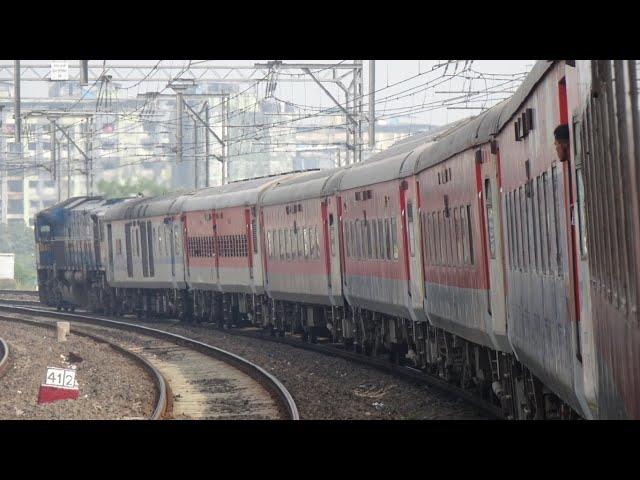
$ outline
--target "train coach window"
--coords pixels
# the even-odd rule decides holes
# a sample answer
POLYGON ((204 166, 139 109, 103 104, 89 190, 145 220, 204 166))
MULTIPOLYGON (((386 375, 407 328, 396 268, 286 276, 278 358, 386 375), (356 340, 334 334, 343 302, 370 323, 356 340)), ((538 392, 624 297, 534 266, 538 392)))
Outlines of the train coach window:
POLYGON ((281 261, 284 260, 284 233, 282 229, 278 229, 278 233, 277 238, 278 238, 277 245, 277 255, 281 261))
POLYGON ((517 210, 519 243, 520 247, 520 267, 521 271, 526 271, 526 245, 525 214, 526 206, 524 206, 524 194, 522 186, 517 189, 517 210))
POLYGON ((309 239, 309 232, 307 227, 302 228, 303 240, 304 258, 308 259, 309 257, 310 250, 309 239))
POLYGON ((370 259, 374 258, 373 257, 373 250, 371 234, 371 221, 365 221, 364 225, 366 233, 367 253, 367 257, 370 259))
POLYGON ((463 257, 464 255, 462 249, 462 236, 460 218, 460 213, 461 207, 455 207, 453 211, 453 228, 455 240, 455 245, 454 249, 456 253, 456 265, 460 265, 463 264, 463 257))
POLYGON ((447 223, 447 229, 448 239, 447 237, 449 260, 449 265, 453 266, 457 264, 457 251, 455 235, 455 227, 453 214, 451 207, 448 212, 447 223))
POLYGON ((378 241, 378 235, 377 222, 374 218, 374 220, 371 220, 371 226, 372 252, 372 258, 374 259, 378 259, 379 252, 378 241))
POLYGON ((462 253, 460 259, 462 265, 467 265, 468 263, 467 233, 466 230, 466 206, 461 206, 459 210, 459 227, 461 250, 462 253))
POLYGON ((355 222, 355 241, 356 253, 355 257, 359 259, 362 257, 362 234, 360 226, 360 220, 356 219, 355 222))
POLYGON ((450 218, 444 210, 442 218, 443 224, 443 245, 444 253, 443 255, 444 265, 448 265, 448 266, 452 264, 452 249, 450 229, 450 218))
POLYGON ((331 255, 334 256, 337 248, 336 245, 336 239, 334 218, 333 214, 329 214, 329 225, 330 241, 331 255))
POLYGON ((542 181, 543 183, 542 188, 544 200, 544 225, 546 244, 547 273, 552 274, 553 272, 553 258, 551 244, 551 227, 554 221, 549 217, 553 215, 553 211, 551 208, 550 201, 548 175, 547 171, 542 173, 542 181))
POLYGON ((349 222, 344 222, 343 225, 344 231, 344 235, 345 251, 347 258, 351 258, 350 234, 349 222))
POLYGON ((378 241, 377 239, 378 249, 378 258, 382 260, 386 259, 385 258, 384 249, 384 238, 383 219, 377 219, 376 224, 377 222, 378 241))
POLYGON ((309 227, 309 258, 311 259, 315 259, 316 257, 316 239, 315 226, 313 227, 309 227))
POLYGON ((424 258, 431 264, 432 262, 431 249, 431 245, 430 236, 428 239, 426 235, 430 235, 431 230, 430 223, 430 214, 425 212, 421 212, 419 216, 420 222, 421 233, 422 247, 424 254, 424 258))
POLYGON ((522 227, 521 205, 520 194, 520 190, 516 189, 514 191, 514 212, 515 224, 514 222, 515 230, 514 234, 516 242, 516 264, 518 269, 522 272, 524 258, 523 254, 522 231, 523 225, 522 227))
POLYGON ((489 245, 490 257, 495 260, 496 257, 495 225, 493 210, 493 198, 490 179, 486 178, 485 181, 485 202, 487 222, 487 226, 489 245))
POLYGON ((415 254, 415 228, 413 210, 413 205, 411 201, 407 201, 407 211, 408 229, 409 237, 410 255, 413 257, 415 254))
POLYGON ((273 246, 272 259, 277 259, 278 256, 279 246, 278 232, 275 228, 273 231, 272 229, 272 242, 273 246))
POLYGON ((511 201, 511 192, 507 192, 505 196, 505 206, 506 220, 508 257, 509 267, 511 270, 513 267, 513 240, 512 236, 513 230, 513 224, 511 210, 512 212, 511 201))
POLYGON ((258 252, 258 245, 257 230, 257 226, 256 217, 254 216, 251 221, 251 226, 252 242, 254 254, 258 252))
POLYGON ((538 272, 540 271, 540 249, 539 247, 540 241, 538 233, 539 231, 538 224, 537 199, 537 193, 535 189, 535 185, 533 180, 530 180, 530 187, 531 190, 530 195, 530 203, 532 223, 532 229, 533 245, 535 265, 535 271, 538 272))
POLYGON ((525 219, 525 228, 527 256, 526 260, 527 262, 527 271, 533 270, 533 256, 532 252, 533 246, 531 238, 531 234, 530 219, 531 215, 530 206, 530 197, 527 193, 529 188, 528 183, 523 187, 523 196, 525 219))
POLYGON ((427 215, 428 221, 428 231, 427 231, 430 244, 431 256, 431 261, 434 266, 438 264, 437 237, 436 214, 433 212, 427 215))
POLYGON ((286 260, 291 260, 292 256, 291 252, 292 250, 291 246, 292 240, 291 236, 292 232, 291 230, 285 230, 284 241, 285 249, 284 247, 285 252, 285 256, 286 260))
POLYGON ((471 205, 467 205, 466 208, 467 228, 468 236, 469 258, 469 264, 474 265, 474 257, 473 236, 472 232, 471 213, 471 205))
POLYGON ((577 191, 578 229, 580 248, 581 259, 585 259, 587 256, 587 239, 585 225, 586 220, 585 217, 584 180, 582 165, 580 168, 576 168, 576 189, 577 191))
POLYGON ((399 251, 397 233, 397 224, 396 219, 395 217, 391 217, 391 232, 393 248, 393 260, 397 260, 399 256, 399 251))
POLYGON ((272 242, 271 231, 267 231, 266 233, 267 245, 267 256, 270 260, 272 257, 272 242))
POLYGON ((561 225, 562 225, 560 217, 560 196, 558 174, 556 166, 552 166, 552 176, 553 198, 554 206, 555 226, 554 224, 555 230, 556 248, 557 272, 558 276, 563 276, 562 257, 562 250, 560 234, 561 225))
POLYGON ((535 199, 538 221, 537 219, 538 228, 540 273, 545 274, 546 272, 546 265, 547 261, 546 254, 546 246, 544 220, 545 213, 544 211, 543 192, 541 186, 541 176, 537 176, 535 182, 535 199))
POLYGON ((320 232, 317 226, 315 227, 314 228, 315 248, 315 258, 318 259, 320 258, 320 232))
POLYGON ((387 260, 391 260, 391 237, 390 232, 389 219, 385 217, 384 222, 384 227, 385 249, 385 256, 387 260))
MULTIPOLYGON (((296 234, 297 244, 297 258, 302 260, 304 253, 303 238, 303 234, 301 228, 298 227, 297 230, 296 234)), ((296 248, 293 246, 292 244, 292 248, 296 248)))

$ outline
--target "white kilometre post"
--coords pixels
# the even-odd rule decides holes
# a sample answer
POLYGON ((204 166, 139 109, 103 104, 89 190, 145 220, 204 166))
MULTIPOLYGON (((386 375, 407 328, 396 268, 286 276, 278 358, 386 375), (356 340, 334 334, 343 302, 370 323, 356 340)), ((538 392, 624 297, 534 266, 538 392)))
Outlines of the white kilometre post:
POLYGON ((56 322, 57 330, 57 338, 58 342, 66 342, 66 338, 67 336, 70 332, 70 323, 68 322, 56 322))

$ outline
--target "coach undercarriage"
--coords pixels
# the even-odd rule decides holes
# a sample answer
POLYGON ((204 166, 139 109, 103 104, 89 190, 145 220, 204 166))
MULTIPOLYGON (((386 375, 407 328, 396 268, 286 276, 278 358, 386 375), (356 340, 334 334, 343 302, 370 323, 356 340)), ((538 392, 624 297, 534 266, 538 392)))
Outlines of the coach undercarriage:
POLYGON ((226 293, 204 290, 146 289, 123 289, 104 287, 99 295, 104 307, 96 310, 115 315, 132 314, 148 319, 155 317, 177 318, 186 323, 211 323, 220 328, 227 328, 251 326, 269 331, 271 335, 284 337, 286 333, 300 335, 303 341, 313 343, 320 341, 337 344, 346 349, 369 356, 385 356, 394 364, 419 369, 476 394, 500 407, 506 419, 568 419, 577 417, 574 411, 544 386, 512 355, 475 344, 426 322, 416 322, 359 308, 311 305, 272 299, 268 296, 242 293, 226 293))

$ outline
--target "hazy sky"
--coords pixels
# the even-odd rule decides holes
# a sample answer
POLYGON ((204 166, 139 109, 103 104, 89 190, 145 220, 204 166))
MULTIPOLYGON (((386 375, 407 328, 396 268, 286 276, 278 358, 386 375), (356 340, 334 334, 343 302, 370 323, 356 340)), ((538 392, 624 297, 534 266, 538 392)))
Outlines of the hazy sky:
MULTIPOLYGON (((474 70, 466 74, 474 79, 459 77, 454 78, 442 77, 445 68, 431 70, 434 65, 443 64, 445 60, 376 60, 376 116, 379 122, 392 121, 424 123, 440 125, 479 113, 480 109, 458 109, 467 106, 490 106, 506 96, 518 85, 505 76, 529 71, 535 60, 476 60, 469 66, 474 70), (455 102, 452 97, 460 97, 462 91, 484 91, 493 88, 497 93, 487 95, 483 94, 466 103, 455 102), (455 109, 448 108, 441 103, 449 98, 455 109)), ((302 73, 298 70, 285 71, 279 77, 275 94, 277 98, 306 106, 309 112, 331 107, 334 103, 313 83, 298 83, 286 82, 287 73, 302 73)), ((121 89, 120 95, 134 97, 140 93, 163 90, 167 83, 163 81, 142 83, 125 91, 121 89)), ((47 96, 47 82, 23 82, 21 94, 25 97, 36 97, 47 96)), ((105 64, 143 64, 152 68, 159 60, 108 60, 105 64)), ((235 61, 226 60, 207 62, 214 65, 251 65, 266 61, 242 60, 235 61)), ((327 88, 340 102, 344 102, 344 93, 334 85, 328 84, 327 88)), ((368 94, 368 62, 365 60, 363 91, 368 94)), ((330 63, 333 61, 313 60, 288 60, 284 63, 330 63)), ((186 66, 189 62, 165 60, 160 65, 186 66)), ((36 61, 28 60, 22 64, 50 64, 51 60, 36 61)), ((90 65, 97 68, 103 65, 103 60, 91 60, 90 65)), ((459 60, 457 72, 462 72, 466 60, 459 60)), ((454 65, 448 67, 447 75, 454 74, 454 65)), ((259 96, 264 95, 264 83, 257 92, 259 96)), ((132 86, 131 82, 121 82, 122 87, 132 86)), ((249 88, 248 84, 240 84, 240 89, 249 88)), ((369 101, 365 98, 365 113, 369 101)), ((5 59, 2 64, 13 62, 5 59)), ((78 60, 69 60, 70 65, 78 60)))

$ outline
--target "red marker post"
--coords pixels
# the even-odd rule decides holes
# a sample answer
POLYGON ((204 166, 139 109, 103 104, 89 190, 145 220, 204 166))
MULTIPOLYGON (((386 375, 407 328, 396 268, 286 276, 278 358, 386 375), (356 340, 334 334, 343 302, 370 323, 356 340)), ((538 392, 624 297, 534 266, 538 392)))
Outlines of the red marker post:
POLYGON ((47 367, 44 383, 40 386, 38 398, 38 404, 50 403, 55 401, 71 399, 76 400, 79 395, 78 385, 75 379, 76 373, 76 369, 69 369, 53 367, 47 367))

